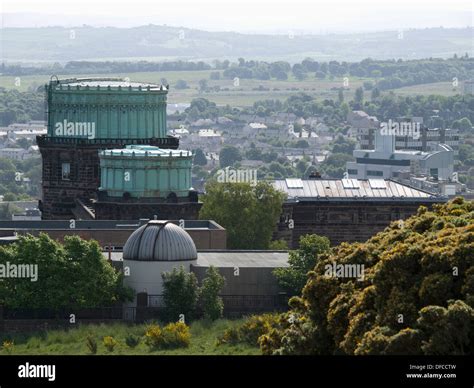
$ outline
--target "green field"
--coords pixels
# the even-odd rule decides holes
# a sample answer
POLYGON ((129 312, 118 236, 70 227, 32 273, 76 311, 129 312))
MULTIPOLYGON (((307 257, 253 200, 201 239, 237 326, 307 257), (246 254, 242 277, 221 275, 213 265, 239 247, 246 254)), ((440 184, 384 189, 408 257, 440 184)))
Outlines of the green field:
MULTIPOLYGON (((313 77, 300 81, 291 77, 286 81, 272 80, 240 79, 237 87, 231 79, 210 80, 209 76, 212 71, 170 71, 168 72, 149 72, 127 73, 78 75, 78 77, 128 77, 132 80, 137 81, 160 83, 163 78, 170 84, 170 92, 168 98, 168 103, 189 103, 193 98, 204 97, 220 105, 228 104, 234 107, 251 106, 255 101, 267 99, 277 99, 284 100, 295 93, 304 92, 310 94, 319 100, 326 99, 337 99, 337 88, 343 87, 343 78, 319 80, 313 77), (198 92, 200 79, 206 79, 210 88, 217 86, 222 90, 203 93, 198 92), (188 84, 188 89, 178 90, 174 86, 179 79, 185 80, 188 84), (269 90, 255 90, 261 87, 269 90)), ((0 86, 9 89, 17 89, 21 91, 33 90, 47 83, 51 76, 45 75, 35 75, 33 76, 22 76, 19 80, 11 76, 0 76, 0 86)), ((438 94, 448 96, 456 94, 449 82, 434 83, 400 88, 392 90, 398 95, 421 95, 438 94)), ((356 88, 362 86, 363 82, 371 79, 367 78, 349 77, 349 90, 344 91, 347 100, 352 99, 356 88)), ((61 78, 70 78, 71 75, 57 75, 61 78)), ((370 99, 370 92, 366 91, 365 98, 370 99)))
POLYGON ((460 82, 458 88, 453 88, 452 82, 435 82, 437 83, 424 84, 404 87, 394 90, 395 93, 402 96, 425 95, 430 95, 432 94, 446 96, 453 96, 462 92, 462 83, 460 82))
POLYGON ((214 322, 200 321, 193 322, 190 327, 191 339, 189 348, 150 351, 142 339, 136 348, 129 348, 125 342, 126 336, 131 334, 142 337, 147 329, 145 324, 138 325, 114 324, 88 325, 80 325, 76 328, 68 330, 54 330, 38 334, 18 334, 10 336, 4 334, 0 335, 1 344, 6 340, 15 342, 13 349, 10 354, 4 349, 0 349, 0 355, 85 355, 90 354, 86 344, 86 339, 90 334, 96 339, 98 346, 97 355, 257 355, 261 354, 259 348, 241 344, 233 346, 229 345, 217 345, 217 338, 222 335, 225 329, 241 324, 243 320, 227 320, 223 319, 214 322), (102 342, 104 336, 112 336, 119 342, 113 352, 108 352, 102 342))

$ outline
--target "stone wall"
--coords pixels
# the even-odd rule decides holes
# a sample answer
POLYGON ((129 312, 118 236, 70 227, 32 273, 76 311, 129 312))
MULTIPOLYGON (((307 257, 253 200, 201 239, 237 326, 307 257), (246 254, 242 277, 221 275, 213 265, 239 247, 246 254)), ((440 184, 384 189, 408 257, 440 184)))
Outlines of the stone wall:
POLYGON ((153 219, 155 214, 159 220, 178 219, 197 220, 199 217, 199 213, 202 203, 196 202, 183 202, 174 204, 166 203, 115 202, 97 201, 94 207, 97 220, 134 220, 142 218, 148 218, 153 219))
MULTIPOLYGON (((52 238, 62 242, 65 236, 76 235, 84 239, 88 240, 92 239, 97 240, 102 247, 112 246, 119 247, 123 247, 128 238, 136 229, 127 229, 51 229, 17 230, 18 234, 28 234, 38 235, 42 232, 47 234, 52 238)), ((193 240, 198 250, 215 249, 226 249, 226 230, 222 229, 217 229, 197 228, 195 229, 186 229, 193 240)), ((11 231, 9 233, 4 235, 11 235, 11 231)))
POLYGON ((384 229, 392 222, 405 219, 416 213, 419 206, 424 205, 428 207, 432 206, 432 202, 426 203, 404 201, 382 202, 333 201, 309 202, 302 201, 297 203, 284 203, 281 219, 274 233, 274 239, 284 239, 290 248, 298 248, 300 237, 307 234, 316 234, 328 237, 333 245, 337 245, 343 242, 363 242, 384 229), (289 229, 289 219, 294 221, 293 229, 289 229))

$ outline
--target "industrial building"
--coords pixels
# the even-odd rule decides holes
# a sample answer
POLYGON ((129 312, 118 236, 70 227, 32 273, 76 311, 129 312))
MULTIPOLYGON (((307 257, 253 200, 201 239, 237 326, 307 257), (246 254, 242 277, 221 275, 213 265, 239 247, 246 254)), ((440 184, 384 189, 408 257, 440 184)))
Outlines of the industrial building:
POLYGON ((399 174, 408 172, 414 174, 427 176, 437 180, 442 180, 447 181, 451 179, 453 174, 454 160, 454 151, 449 145, 443 144, 438 144, 436 150, 428 152, 408 150, 395 150, 395 136, 390 134, 383 134, 381 129, 375 130, 375 149, 371 150, 367 149, 357 149, 352 152, 356 162, 347 162, 346 166, 348 178, 361 179, 369 179, 373 178, 382 179, 389 179, 398 178, 399 174))

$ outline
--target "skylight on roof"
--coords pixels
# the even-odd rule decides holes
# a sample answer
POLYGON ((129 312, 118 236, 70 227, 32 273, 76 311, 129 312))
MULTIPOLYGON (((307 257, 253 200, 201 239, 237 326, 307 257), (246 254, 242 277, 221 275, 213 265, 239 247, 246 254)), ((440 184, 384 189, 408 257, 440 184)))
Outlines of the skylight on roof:
POLYGON ((342 179, 342 182, 344 189, 360 189, 360 184, 358 180, 356 179, 342 179))
POLYGON ((386 182, 382 179, 369 179, 369 184, 372 190, 373 189, 386 189, 386 182))
POLYGON ((286 183, 288 188, 291 189, 299 188, 303 188, 303 183, 301 179, 286 179, 286 183))

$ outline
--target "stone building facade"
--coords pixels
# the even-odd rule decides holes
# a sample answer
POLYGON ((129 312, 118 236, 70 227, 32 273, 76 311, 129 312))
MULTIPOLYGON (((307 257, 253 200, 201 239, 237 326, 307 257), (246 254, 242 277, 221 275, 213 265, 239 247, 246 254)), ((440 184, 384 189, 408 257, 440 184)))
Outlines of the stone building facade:
POLYGON ((417 209, 421 206, 431 207, 433 204, 446 202, 446 198, 407 186, 391 180, 358 180, 354 179, 328 180, 315 179, 311 180, 288 179, 273 182, 276 188, 286 193, 288 197, 283 206, 281 217, 274 234, 274 239, 284 239, 290 248, 298 247, 300 237, 307 234, 316 234, 328 237, 332 245, 337 245, 343 242, 363 242, 384 229, 392 222, 405 219, 416 213, 417 209))

